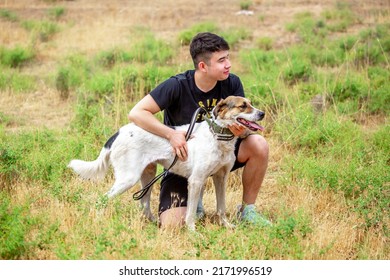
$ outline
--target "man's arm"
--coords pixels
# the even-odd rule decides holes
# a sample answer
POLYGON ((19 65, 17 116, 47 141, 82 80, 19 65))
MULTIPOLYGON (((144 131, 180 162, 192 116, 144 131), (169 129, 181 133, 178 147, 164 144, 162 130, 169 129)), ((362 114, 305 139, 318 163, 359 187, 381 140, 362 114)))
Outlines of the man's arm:
POLYGON ((153 115, 162 110, 150 95, 147 95, 137 103, 129 113, 128 117, 130 121, 134 122, 135 124, 143 129, 168 140, 172 146, 174 151, 180 160, 186 160, 188 155, 187 152, 187 144, 185 138, 185 131, 178 131, 163 124, 153 115))

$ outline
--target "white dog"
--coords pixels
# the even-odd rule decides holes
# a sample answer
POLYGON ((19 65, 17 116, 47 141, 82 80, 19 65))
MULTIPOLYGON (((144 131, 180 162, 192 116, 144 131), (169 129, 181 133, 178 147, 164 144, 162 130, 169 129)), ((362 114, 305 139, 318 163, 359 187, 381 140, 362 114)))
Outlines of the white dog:
MULTIPOLYGON (((192 136, 188 141, 188 159, 184 161, 179 161, 172 167, 170 171, 188 179, 188 200, 185 221, 188 228, 195 230, 196 209, 207 178, 212 175, 216 191, 217 207, 217 212, 223 225, 230 227, 225 215, 225 192, 228 175, 235 161, 234 153, 236 138, 227 127, 236 121, 254 132, 263 128, 255 122, 263 119, 265 113, 253 107, 248 99, 242 97, 230 96, 217 104, 212 112, 212 119, 196 124, 192 136)), ((174 160, 175 155, 169 141, 146 131, 132 123, 120 128, 119 132, 110 138, 102 149, 98 158, 94 161, 89 162, 78 160, 72 160, 68 166, 85 179, 98 179, 103 178, 111 162, 114 169, 115 183, 106 195, 111 198, 124 192, 136 184, 141 179, 142 188, 155 177, 155 168, 147 168, 158 163, 168 168, 174 160)), ((141 201, 145 216, 151 219, 154 219, 150 209, 150 201, 151 187, 141 201)), ((186 131, 189 125, 174 128, 186 131)))

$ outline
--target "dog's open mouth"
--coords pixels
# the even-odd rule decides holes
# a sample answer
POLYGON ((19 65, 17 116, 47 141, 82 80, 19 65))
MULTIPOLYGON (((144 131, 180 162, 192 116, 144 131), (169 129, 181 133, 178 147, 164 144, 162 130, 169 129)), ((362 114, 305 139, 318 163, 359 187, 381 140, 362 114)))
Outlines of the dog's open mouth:
POLYGON ((241 118, 237 118, 237 121, 241 124, 248 128, 249 129, 253 131, 257 131, 258 130, 263 131, 264 129, 265 128, 255 122, 249 121, 245 119, 241 118))

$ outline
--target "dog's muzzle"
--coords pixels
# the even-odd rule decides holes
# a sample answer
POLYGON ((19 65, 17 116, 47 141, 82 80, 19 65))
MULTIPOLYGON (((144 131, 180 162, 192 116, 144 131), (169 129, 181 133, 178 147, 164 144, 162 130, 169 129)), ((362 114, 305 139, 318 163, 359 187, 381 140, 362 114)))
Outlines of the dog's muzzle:
MULTIPOLYGON (((249 129, 249 130, 254 131, 259 131, 257 130, 263 131, 264 129, 264 127, 263 127, 254 121, 249 120, 242 118, 238 118, 235 120, 249 129)), ((255 120, 258 121, 262 120, 264 118, 265 114, 264 112, 258 110, 255 115, 255 120)))

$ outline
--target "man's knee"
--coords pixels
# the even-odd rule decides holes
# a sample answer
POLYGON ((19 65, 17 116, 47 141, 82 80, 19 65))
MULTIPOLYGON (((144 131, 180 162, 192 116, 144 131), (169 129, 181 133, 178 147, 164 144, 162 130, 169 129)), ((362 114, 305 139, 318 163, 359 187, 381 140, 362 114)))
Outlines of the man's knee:
POLYGON ((263 136, 259 135, 253 135, 249 137, 248 138, 248 147, 253 155, 259 156, 262 157, 268 157, 269 150, 269 146, 267 142, 263 136))
POLYGON ((265 139, 265 138, 259 135, 256 138, 256 149, 255 149, 260 157, 268 159, 269 151, 269 147, 268 143, 265 139))
POLYGON ((251 135, 242 141, 238 155, 238 160, 241 162, 245 162, 249 160, 251 158, 255 158, 264 161, 264 160, 268 160, 269 150, 269 146, 267 142, 263 136, 256 134, 255 135, 251 135))

